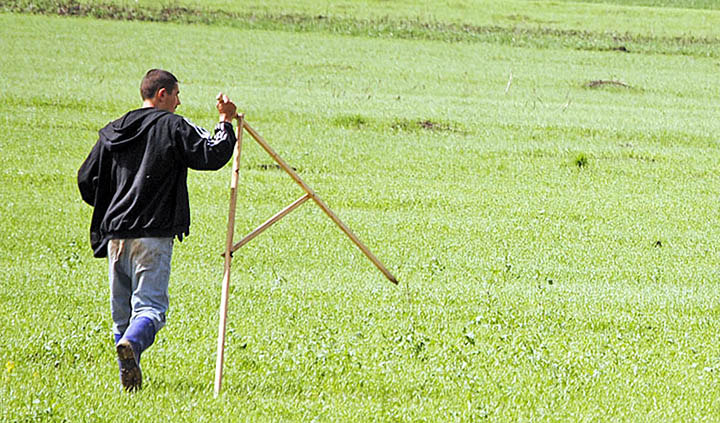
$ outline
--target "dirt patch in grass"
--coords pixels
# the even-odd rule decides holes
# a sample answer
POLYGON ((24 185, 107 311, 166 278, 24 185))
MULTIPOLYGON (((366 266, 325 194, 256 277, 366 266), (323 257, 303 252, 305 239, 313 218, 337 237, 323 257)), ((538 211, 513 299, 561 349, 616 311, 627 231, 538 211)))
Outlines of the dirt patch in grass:
POLYGON ((360 115, 346 115, 334 118, 332 121, 334 125, 346 129, 362 130, 385 131, 390 130, 395 131, 416 132, 420 131, 439 132, 445 132, 461 134, 469 133, 460 124, 436 120, 426 119, 413 119, 399 118, 388 120, 367 117, 360 115))
POLYGON ((605 86, 609 86, 626 88, 631 89, 633 87, 621 81, 615 80, 593 80, 586 83, 584 87, 591 88, 596 88, 605 86))
POLYGON ((394 130, 409 131, 414 131, 418 130, 438 132, 467 133, 459 125, 446 122, 436 121, 427 119, 419 120, 411 120, 399 119, 390 124, 390 128, 394 130))

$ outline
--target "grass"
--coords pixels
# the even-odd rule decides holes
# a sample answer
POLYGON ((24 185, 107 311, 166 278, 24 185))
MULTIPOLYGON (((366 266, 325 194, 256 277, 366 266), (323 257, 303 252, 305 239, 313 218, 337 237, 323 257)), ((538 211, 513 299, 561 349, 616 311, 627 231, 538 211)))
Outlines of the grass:
POLYGON ((107 19, 196 23, 230 26, 242 29, 256 29, 298 32, 324 32, 335 34, 403 39, 504 44, 517 47, 550 48, 566 48, 584 50, 617 50, 639 53, 674 54, 717 57, 717 28, 720 23, 720 13, 715 11, 662 8, 632 7, 624 5, 565 3, 513 0, 502 2, 479 0, 446 4, 439 2, 388 2, 377 0, 326 3, 316 2, 285 2, 268 4, 262 1, 237 3, 220 0, 200 3, 180 0, 169 2, 109 0, 105 2, 69 0, 0 0, 0 10, 52 14, 89 16, 107 19), (607 20, 597 20, 595 16, 606 16, 607 20))
MULTIPOLYGON (((0 359, 0 420, 7 421, 278 421, 717 421, 720 399, 715 393, 720 365, 717 225, 718 99, 716 47, 708 43, 711 54, 606 51, 565 45, 565 32, 550 32, 542 49, 490 39, 467 41, 336 33, 323 26, 254 28, 241 25, 142 22, 0 13, 0 126, 6 135, 0 142, 0 242, 2 347, 0 359), (394 288, 314 205, 307 204, 243 248, 234 260, 224 395, 214 400, 212 387, 229 172, 190 172, 192 216, 191 237, 176 246, 172 272, 170 321, 144 359, 146 389, 133 396, 120 391, 112 352, 105 261, 92 259, 87 239, 90 210, 78 197, 74 174, 96 138, 97 129, 138 104, 138 80, 149 67, 166 67, 180 78, 183 104, 178 112, 207 127, 213 125, 213 97, 220 90, 230 93, 256 128, 401 280, 394 288), (630 86, 590 86, 596 80, 620 81, 630 86)), ((243 151, 237 237, 243 235, 302 193, 248 140, 243 151)), ((714 11, 591 5, 643 15, 677 14, 690 29, 716 18, 714 11)), ((360 20, 418 18, 393 3, 381 12, 370 10, 356 17, 360 20)), ((321 5, 280 5, 263 8, 269 17, 290 13, 311 17, 321 5)), ((581 8, 578 4, 531 2, 526 13, 532 18, 555 8, 581 8)), ((592 34, 601 34, 617 21, 599 12, 592 34)), ((670 33, 643 43, 671 51, 670 33)), ((439 24, 457 24, 457 15, 429 12, 439 24)), ((576 29, 568 22, 539 28, 576 29)), ((719 34, 708 27, 701 36, 716 40, 719 34)), ((467 22, 485 25, 469 13, 467 22)), ((203 3, 207 12, 221 3, 203 3)))

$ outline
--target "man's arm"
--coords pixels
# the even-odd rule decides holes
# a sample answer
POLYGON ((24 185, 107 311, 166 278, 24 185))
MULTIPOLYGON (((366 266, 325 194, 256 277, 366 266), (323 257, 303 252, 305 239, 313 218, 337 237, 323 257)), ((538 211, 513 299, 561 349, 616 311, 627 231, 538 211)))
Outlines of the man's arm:
POLYGON ((206 130, 185 119, 178 126, 177 141, 180 145, 184 161, 188 167, 198 170, 217 170, 226 164, 232 156, 236 138, 233 129, 232 121, 237 114, 236 106, 222 93, 217 96, 216 106, 218 110, 220 122, 215 126, 213 136, 206 130))
POLYGON ((83 201, 92 206, 94 206, 99 176, 100 155, 101 143, 98 141, 94 146, 86 159, 78 171, 77 177, 79 190, 82 197, 83 201))

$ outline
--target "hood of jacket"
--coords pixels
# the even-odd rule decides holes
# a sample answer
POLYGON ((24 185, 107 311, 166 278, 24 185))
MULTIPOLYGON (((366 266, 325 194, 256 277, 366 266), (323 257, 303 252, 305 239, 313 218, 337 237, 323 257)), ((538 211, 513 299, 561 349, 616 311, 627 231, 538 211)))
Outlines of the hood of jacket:
POLYGON ((118 151, 134 143, 139 139, 144 139, 147 131, 155 121, 171 112, 151 107, 147 107, 130 111, 120 118, 110 123, 99 131, 100 137, 105 147, 112 151, 118 151))

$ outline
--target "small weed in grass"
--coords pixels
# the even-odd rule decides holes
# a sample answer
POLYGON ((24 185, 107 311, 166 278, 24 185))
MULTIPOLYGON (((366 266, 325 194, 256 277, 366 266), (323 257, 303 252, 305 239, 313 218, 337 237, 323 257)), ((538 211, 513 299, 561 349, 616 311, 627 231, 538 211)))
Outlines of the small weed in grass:
POLYGON ((574 164, 579 168, 583 168, 587 167, 588 163, 588 157, 583 153, 579 153, 574 160, 574 164))

